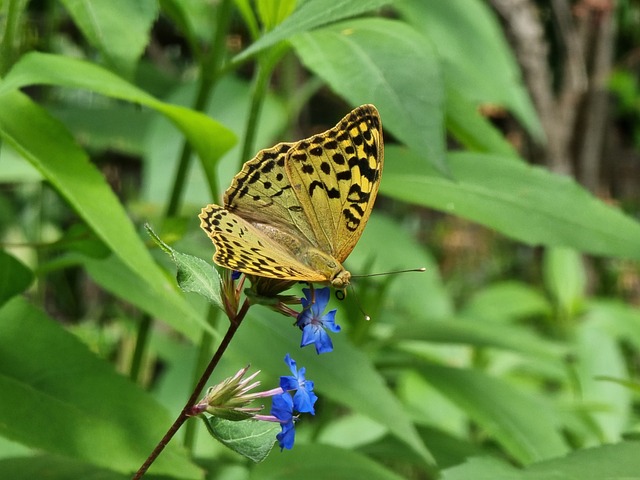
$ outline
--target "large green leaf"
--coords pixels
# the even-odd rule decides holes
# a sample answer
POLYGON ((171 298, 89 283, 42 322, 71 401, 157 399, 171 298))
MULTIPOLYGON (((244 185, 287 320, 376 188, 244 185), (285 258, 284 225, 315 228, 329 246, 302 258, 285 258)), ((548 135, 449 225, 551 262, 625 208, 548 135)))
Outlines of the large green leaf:
POLYGON ((463 344, 478 347, 489 347, 514 351, 546 359, 555 363, 561 368, 563 356, 567 353, 568 349, 557 343, 546 341, 532 333, 526 327, 503 325, 497 326, 491 323, 476 321, 472 319, 466 320, 452 319, 448 321, 437 321, 420 323, 414 322, 405 323, 398 325, 395 331, 394 340, 420 340, 448 344, 463 344))
POLYGON ((495 126, 478 111, 477 105, 452 85, 447 84, 446 91, 446 125, 449 132, 464 146, 469 150, 502 155, 518 158, 518 154, 515 149, 495 126))
POLYGON ((430 383, 466 412, 478 425, 503 446, 505 450, 521 463, 528 463, 565 454, 568 450, 560 431, 560 426, 550 403, 524 393, 504 382, 477 371, 427 364, 421 364, 417 369, 425 378, 430 383))
POLYGON ((206 164, 213 165, 235 144, 235 135, 223 125, 202 113, 183 107, 162 102, 116 75, 96 65, 76 59, 56 55, 33 52, 22 57, 0 83, 0 106, 2 106, 1 94, 23 87, 36 84, 45 84, 73 88, 84 89, 107 96, 140 104, 153 109, 163 114, 180 129, 206 164))
MULTIPOLYGON (((107 363, 94 356, 84 345, 41 312, 21 299, 12 299, 0 311, 0 433, 11 439, 48 452, 78 459, 124 473, 136 471, 172 422, 168 413, 147 394, 124 377, 117 375, 107 363)), ((202 478, 199 469, 191 463, 176 442, 168 445, 152 468, 155 472, 185 478, 202 478)))
POLYGON ((604 379, 618 379, 624 381, 632 378, 626 364, 623 348, 607 326, 592 318, 581 323, 576 330, 576 356, 581 360, 574 365, 576 379, 579 383, 580 399, 591 409, 590 413, 594 422, 598 427, 600 438, 593 438, 594 441, 603 441, 610 442, 619 441, 630 424, 633 407, 632 392, 623 385, 604 379))
POLYGON ((275 28, 266 34, 244 51, 237 55, 234 60, 241 61, 258 52, 281 41, 289 38, 296 34, 307 31, 379 8, 395 0, 360 0, 356 2, 352 0, 313 0, 311 1, 299 2, 300 7, 275 28))
POLYGON ((442 59, 447 85, 478 103, 491 103, 505 106, 513 112, 534 137, 542 139, 544 134, 531 101, 521 79, 519 68, 495 15, 484 0, 405 0, 397 3, 397 7, 404 19, 429 38, 437 48, 438 53, 442 59))
MULTIPOLYGON (((4 459, 0 460, 0 478, 15 480, 30 480, 34 479, 61 480, 79 479, 88 480, 130 480, 130 476, 95 466, 91 464, 59 456, 38 454, 38 455, 4 459)), ((152 480, 154 476, 150 475, 144 479, 152 480)))
POLYGON ((90 43, 99 50, 116 69, 122 71, 128 76, 133 73, 136 61, 143 52, 149 40, 149 31, 157 16, 158 10, 158 3, 153 0, 61 0, 76 24, 90 43))
POLYGON ((270 455, 269 459, 252 470, 251 480, 283 480, 287 479, 324 480, 328 479, 337 480, 400 480, 401 477, 363 455, 356 452, 325 445, 319 445, 307 446, 301 445, 295 447, 291 452, 287 452, 280 455, 274 454, 270 455))
POLYGON ((640 478, 638 474, 640 470, 640 458, 638 454, 640 447, 640 442, 624 442, 613 445, 606 445, 590 449, 575 451, 565 457, 550 460, 530 465, 526 469, 520 470, 495 458, 473 458, 466 463, 444 471, 442 475, 442 480, 467 480, 471 478, 475 480, 603 480, 630 480, 640 478))
POLYGON ((195 324, 207 329, 211 328, 201 317, 187 305, 167 276, 154 261, 136 232, 124 209, 96 167, 90 163, 85 153, 75 143, 65 128, 44 110, 20 92, 11 92, 0 95, 0 136, 27 160, 34 165, 99 237, 121 260, 126 270, 121 273, 132 276, 142 283, 147 283, 150 292, 174 304, 176 309, 183 313, 174 319, 173 326, 193 338, 195 324))
POLYGON ((482 154, 456 153, 449 155, 451 178, 446 178, 424 163, 421 157, 405 149, 388 146, 386 153, 385 173, 381 185, 381 192, 397 199, 441 210, 477 222, 530 245, 565 246, 588 253, 618 257, 640 259, 640 224, 617 209, 605 204, 590 194, 570 178, 554 174, 542 168, 526 165, 508 158, 482 154))
POLYGON ((438 60, 429 42, 404 22, 375 18, 348 21, 296 36, 291 41, 297 53, 306 66, 330 85, 332 89, 353 104, 373 103, 379 109, 384 128, 415 151, 422 152, 426 158, 442 171, 446 171, 444 153, 444 89, 438 60))
POLYGON ((3 250, 0 250, 0 307, 13 296, 27 289, 33 280, 33 273, 17 259, 3 250))

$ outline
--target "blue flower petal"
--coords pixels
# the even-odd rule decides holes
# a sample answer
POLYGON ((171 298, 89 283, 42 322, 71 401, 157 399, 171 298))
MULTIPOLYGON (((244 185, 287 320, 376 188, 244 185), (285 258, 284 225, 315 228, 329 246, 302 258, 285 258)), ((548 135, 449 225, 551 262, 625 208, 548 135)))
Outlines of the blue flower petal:
POLYGON ((300 300, 303 306, 303 310, 297 317, 296 325, 303 330, 301 345, 302 347, 314 343, 318 353, 324 353, 332 351, 333 347, 331 339, 328 336, 324 329, 334 332, 338 332, 342 329, 335 322, 336 309, 334 309, 323 316, 323 312, 329 302, 330 294, 330 290, 328 287, 314 291, 314 302, 311 303, 312 297, 311 290, 307 289, 303 289, 304 297, 300 300))
POLYGON ((271 414, 277 418, 281 423, 285 423, 291 421, 293 417, 293 401, 290 394, 286 392, 282 394, 273 396, 272 399, 272 403, 271 414))
POLYGON ((282 431, 276 435, 276 438, 282 451, 284 449, 292 449, 294 444, 295 438, 295 431, 294 422, 281 424, 282 431))
POLYGON ((322 329, 318 329, 315 341, 315 345, 317 354, 326 353, 333 351, 333 345, 331 339, 327 333, 322 329))
POLYGON ((311 389, 303 388, 298 389, 294 395, 293 402, 295 410, 301 413, 309 413, 313 415, 315 414, 314 404, 318 398, 312 390, 313 386, 311 389))

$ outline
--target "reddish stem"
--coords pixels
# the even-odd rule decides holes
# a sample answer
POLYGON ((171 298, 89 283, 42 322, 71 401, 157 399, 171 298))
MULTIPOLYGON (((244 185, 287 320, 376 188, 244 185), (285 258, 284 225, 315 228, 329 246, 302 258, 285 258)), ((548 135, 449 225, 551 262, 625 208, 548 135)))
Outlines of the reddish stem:
POLYGON ((156 446, 152 452, 132 478, 132 480, 138 480, 142 478, 148 469, 163 450, 179 429, 191 415, 192 408, 198 399, 205 385, 222 356, 226 350, 245 316, 250 305, 246 299, 237 315, 231 320, 229 327, 224 337, 214 355, 204 371, 185 406, 164 436, 156 446))

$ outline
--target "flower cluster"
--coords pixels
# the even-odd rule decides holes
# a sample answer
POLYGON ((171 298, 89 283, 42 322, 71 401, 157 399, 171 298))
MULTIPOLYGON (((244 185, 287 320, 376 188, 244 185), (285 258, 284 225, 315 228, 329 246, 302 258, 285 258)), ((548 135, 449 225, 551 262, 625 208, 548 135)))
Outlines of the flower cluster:
POLYGON ((297 417, 294 412, 315 414, 314 404, 318 398, 313 391, 314 384, 311 380, 306 380, 304 366, 298 370, 295 362, 288 353, 284 358, 291 371, 292 376, 280 376, 280 387, 284 392, 273 397, 271 413, 280 423, 282 430, 276 437, 282 450, 283 449, 292 449, 295 437, 294 423, 297 417), (292 397, 291 392, 296 392, 292 397))
MULTIPOLYGON (((204 412, 230 420, 253 419, 280 423, 281 431, 276 437, 281 449, 292 449, 295 438, 295 423, 301 413, 315 414, 314 405, 318 397, 313 393, 314 383, 306 379, 305 368, 298 369, 295 361, 287 354, 284 359, 293 375, 280 377, 280 386, 272 390, 256 393, 248 392, 258 386, 259 382, 250 383, 257 373, 243 380, 247 367, 217 386, 210 388, 204 399, 192 408, 192 414, 197 415, 204 412), (248 403, 258 398, 272 396, 272 407, 269 415, 259 415, 260 408, 249 407, 248 403)), ((314 344, 317 354, 332 352, 333 344, 327 331, 338 333, 342 328, 335 323, 336 309, 324 313, 330 300, 330 289, 326 287, 321 289, 303 288, 303 299, 279 294, 290 287, 293 282, 260 277, 248 276, 251 281, 251 287, 244 290, 250 304, 262 304, 279 312, 296 319, 295 324, 302 332, 301 347, 314 344), (302 304, 302 311, 298 312, 288 305, 302 304)), ((237 311, 245 276, 238 272, 227 271, 223 276, 224 306, 231 319, 237 311)))
POLYGON ((314 404, 318 398, 313 390, 314 386, 313 381, 307 380, 304 366, 298 370, 295 360, 287 353, 284 359, 292 374, 280 377, 279 387, 271 390, 253 393, 248 393, 260 385, 259 381, 251 382, 258 375, 259 371, 244 379, 249 366, 246 367, 217 385, 208 389, 207 393, 204 398, 191 408, 190 415, 195 416, 206 412, 214 416, 234 421, 252 419, 280 423, 281 431, 276 437, 281 449, 292 449, 295 438, 295 422, 301 413, 315 414, 314 404), (247 405, 258 398, 272 397, 271 415, 263 415, 257 414, 263 407, 251 407, 247 405))

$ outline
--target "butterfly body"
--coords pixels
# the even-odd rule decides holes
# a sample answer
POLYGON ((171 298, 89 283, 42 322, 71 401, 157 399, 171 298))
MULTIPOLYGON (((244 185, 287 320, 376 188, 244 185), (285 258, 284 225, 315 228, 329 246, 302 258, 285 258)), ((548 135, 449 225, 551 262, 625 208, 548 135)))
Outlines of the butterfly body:
POLYGON ((325 283, 343 290, 349 283, 350 273, 341 265, 357 242, 369 217, 378 190, 383 164, 383 148, 381 124, 377 110, 370 104, 355 109, 333 128, 325 132, 294 143, 282 143, 259 152, 254 159, 247 162, 224 194, 224 206, 210 204, 200 213, 201 225, 216 246, 214 260, 218 265, 252 275, 285 280, 325 283))

